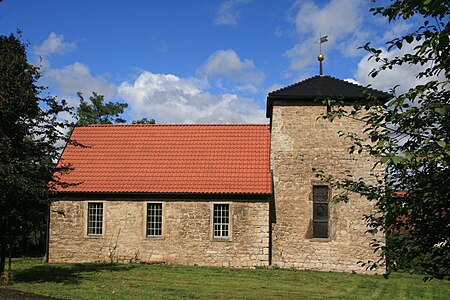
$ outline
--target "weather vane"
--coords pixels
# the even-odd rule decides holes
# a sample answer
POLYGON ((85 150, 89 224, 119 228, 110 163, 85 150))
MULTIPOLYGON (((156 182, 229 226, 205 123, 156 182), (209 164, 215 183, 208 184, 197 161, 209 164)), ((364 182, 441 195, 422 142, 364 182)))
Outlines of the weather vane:
POLYGON ((328 35, 322 37, 320 32, 319 39, 316 43, 319 43, 319 46, 320 52, 317 58, 320 64, 320 75, 323 75, 323 68, 322 63, 324 59, 324 54, 323 56, 321 47, 322 43, 324 43, 328 41, 328 35))

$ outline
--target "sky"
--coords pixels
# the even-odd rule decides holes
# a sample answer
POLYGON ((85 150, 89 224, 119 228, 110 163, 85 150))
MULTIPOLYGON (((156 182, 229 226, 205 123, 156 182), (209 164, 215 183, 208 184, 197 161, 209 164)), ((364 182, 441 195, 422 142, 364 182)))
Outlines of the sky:
MULTIPOLYGON (((373 46, 386 48, 385 41, 412 31, 421 20, 415 18, 408 20, 389 23, 386 18, 372 15, 369 11, 373 4, 368 0, 328 0, 320 1, 298 0, 106 0, 91 1, 53 0, 40 1, 28 0, 4 0, 0 5, 0 35, 7 35, 21 29, 23 41, 28 42, 28 60, 41 67, 42 76, 38 83, 49 87, 47 93, 68 101, 75 108, 79 102, 76 92, 82 92, 86 99, 93 92, 104 95, 107 100, 129 103, 124 115, 129 122, 145 117, 155 119, 157 124, 203 123, 266 123, 265 110, 267 93, 318 74, 319 35, 328 36, 328 42, 321 44, 324 57, 324 74, 386 91, 399 83, 401 92, 420 81, 414 77, 415 67, 403 66, 372 79, 368 74, 377 65, 361 47, 368 42, 373 46)), ((399 50, 388 53, 388 58, 410 49, 415 45, 408 45, 399 50)))

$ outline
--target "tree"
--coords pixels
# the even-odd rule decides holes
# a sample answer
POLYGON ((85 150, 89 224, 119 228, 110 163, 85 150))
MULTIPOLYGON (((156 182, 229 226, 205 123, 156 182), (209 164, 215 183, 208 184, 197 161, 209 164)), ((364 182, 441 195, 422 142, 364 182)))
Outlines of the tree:
POLYGON ((81 92, 78 92, 77 94, 80 100, 80 104, 77 110, 78 122, 76 123, 80 125, 95 124, 104 124, 123 123, 127 122, 122 118, 120 116, 129 105, 125 103, 112 103, 114 102, 103 103, 105 97, 94 92, 93 91, 93 95, 89 97, 90 104, 84 99, 81 92))
MULTIPOLYGON (((370 58, 380 63, 380 67, 371 72, 372 77, 380 76, 399 65, 420 65, 424 67, 416 76, 425 79, 426 83, 411 88, 405 93, 396 96, 396 87, 392 88, 393 99, 387 103, 381 103, 374 99, 356 105, 349 111, 335 102, 338 107, 325 117, 331 120, 337 117, 347 117, 359 119, 364 122, 366 138, 347 132, 341 132, 342 136, 353 141, 351 152, 367 152, 378 160, 377 165, 383 165, 386 170, 385 178, 376 178, 375 184, 366 178, 353 178, 339 179, 318 174, 344 192, 336 197, 335 201, 348 201, 348 193, 358 193, 374 203, 377 212, 366 217, 371 233, 382 231, 386 236, 386 244, 375 241, 373 245, 381 254, 382 258, 387 258, 391 269, 402 262, 411 268, 427 275, 424 279, 437 278, 441 279, 450 277, 450 98, 449 79, 450 75, 449 16, 449 2, 434 0, 427 1, 409 0, 396 0, 388 6, 371 8, 374 15, 382 15, 392 21, 406 20, 414 15, 422 17, 423 25, 410 33, 387 42, 388 50, 399 49, 406 43, 415 45, 413 52, 387 59, 383 51, 367 44, 363 47, 372 54, 370 58)), ((368 267, 377 267, 382 260, 375 262, 370 262, 368 267)))
MULTIPOLYGON (((40 75, 39 69, 28 63, 26 53, 26 45, 20 41, 20 31, 18 35, 0 36, 0 274, 5 275, 5 264, 7 254, 17 241, 19 236, 30 231, 37 218, 48 211, 50 189, 48 184, 60 184, 52 179, 52 175, 55 170, 55 162, 58 157, 62 147, 64 138, 64 131, 69 125, 67 121, 63 121, 58 117, 61 112, 70 112, 64 101, 58 101, 52 97, 41 97, 41 92, 45 89, 37 84, 40 75)), ((55 171, 60 172, 68 171, 69 167, 63 167, 55 171)))
MULTIPOLYGON (((80 100, 80 104, 77 109, 78 125, 99 124, 103 124, 124 123, 127 121, 120 116, 129 105, 125 103, 112 102, 104 103, 104 96, 93 92, 93 95, 89 97, 90 103, 85 100, 80 91, 77 94, 80 100)), ((132 121, 132 124, 155 124, 155 120, 144 117, 144 118, 132 121)))
POLYGON ((141 119, 139 119, 132 121, 132 124, 154 124, 156 123, 154 119, 149 119, 145 117, 141 119))

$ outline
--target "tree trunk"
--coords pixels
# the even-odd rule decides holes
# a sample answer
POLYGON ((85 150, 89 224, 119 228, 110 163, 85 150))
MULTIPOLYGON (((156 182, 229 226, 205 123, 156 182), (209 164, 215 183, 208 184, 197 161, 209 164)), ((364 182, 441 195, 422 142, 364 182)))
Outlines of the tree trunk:
POLYGON ((6 256, 6 246, 4 242, 2 240, 0 243, 0 274, 3 274, 5 270, 6 256))
POLYGON ((9 244, 9 250, 8 265, 8 271, 11 271, 12 257, 12 246, 13 245, 9 244))

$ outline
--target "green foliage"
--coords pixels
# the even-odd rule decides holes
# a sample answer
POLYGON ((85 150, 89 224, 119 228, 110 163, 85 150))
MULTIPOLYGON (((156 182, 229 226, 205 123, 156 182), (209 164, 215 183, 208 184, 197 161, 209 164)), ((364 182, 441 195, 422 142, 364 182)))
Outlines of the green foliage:
MULTIPOLYGON (((0 274, 4 271, 7 248, 17 246, 19 236, 26 235, 35 230, 34 224, 41 221, 48 208, 49 182, 53 185, 61 183, 52 180, 52 174, 55 169, 55 162, 60 152, 65 128, 69 125, 67 121, 61 121, 58 117, 61 112, 70 112, 64 101, 59 102, 55 98, 49 97, 44 98, 40 96, 44 88, 35 84, 40 76, 38 68, 28 63, 26 53, 26 45, 21 42, 19 37, 13 35, 7 36, 0 36, 0 208, 0 274)), ((63 167, 55 171, 60 172, 68 171, 69 167, 63 167)))
POLYGON ((139 119, 132 121, 132 124, 154 124, 156 123, 154 119, 149 119, 145 117, 141 119, 139 119))
POLYGON ((89 97, 89 104, 84 98, 81 92, 78 92, 77 94, 80 100, 80 104, 77 110, 78 121, 77 125, 100 124, 126 123, 126 121, 122 118, 120 116, 129 105, 125 103, 112 102, 104 103, 104 96, 93 92, 93 95, 89 97))
MULTIPOLYGON (((385 246, 377 246, 383 256, 387 256, 391 267, 402 265, 399 261, 403 258, 409 260, 408 267, 427 274, 428 278, 434 277, 441 279, 450 277, 450 104, 450 95, 449 82, 450 73, 449 18, 449 1, 424 1, 402 0, 387 6, 372 9, 374 14, 380 14, 392 20, 407 19, 414 15, 423 17, 423 25, 411 33, 387 42, 388 50, 399 49, 406 43, 414 45, 414 51, 390 59, 386 58, 383 51, 366 44, 364 48, 372 54, 370 58, 380 63, 380 67, 370 72, 373 77, 401 65, 420 65, 424 68, 416 76, 423 79, 427 82, 414 87, 403 94, 395 96, 396 86, 392 90, 394 97, 387 103, 380 103, 375 99, 370 99, 364 104, 355 105, 350 112, 342 106, 326 116, 331 120, 337 117, 350 117, 364 121, 366 138, 351 133, 341 132, 342 136, 354 142, 350 152, 367 153, 377 159, 376 167, 383 166, 386 170, 386 177, 364 178, 354 178, 350 175, 344 180, 329 177, 325 178, 338 188, 344 189, 348 193, 357 193, 374 202, 377 212, 366 217, 372 232, 382 231, 389 238, 385 246), (399 195, 398 190, 407 193, 399 195)), ((375 267, 377 263, 371 262, 371 267, 375 267)))

